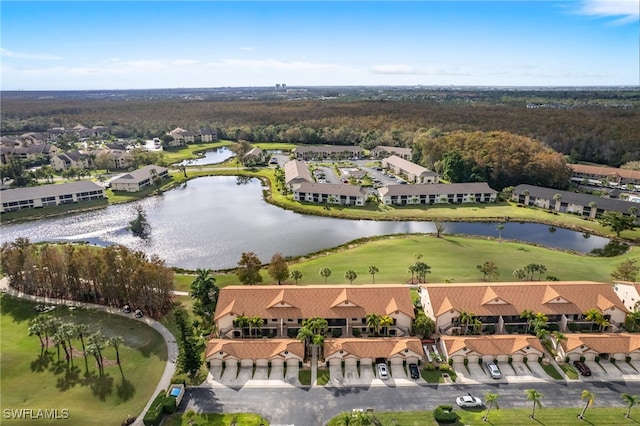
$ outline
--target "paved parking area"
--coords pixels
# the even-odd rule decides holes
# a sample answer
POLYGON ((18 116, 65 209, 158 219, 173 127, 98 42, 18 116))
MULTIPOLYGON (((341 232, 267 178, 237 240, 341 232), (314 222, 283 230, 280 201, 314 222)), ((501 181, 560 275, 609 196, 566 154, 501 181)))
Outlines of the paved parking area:
POLYGON ((345 367, 343 381, 344 385, 357 385, 361 384, 360 376, 359 375, 357 365, 346 364, 345 367))
POLYGON ((237 365, 227 365, 220 379, 220 383, 226 385, 233 385, 235 384, 238 371, 238 369, 237 365))
POLYGON ((377 374, 374 373, 373 366, 371 365, 361 365, 360 368, 360 378, 359 382, 365 384, 369 384, 375 379, 377 379, 377 374))

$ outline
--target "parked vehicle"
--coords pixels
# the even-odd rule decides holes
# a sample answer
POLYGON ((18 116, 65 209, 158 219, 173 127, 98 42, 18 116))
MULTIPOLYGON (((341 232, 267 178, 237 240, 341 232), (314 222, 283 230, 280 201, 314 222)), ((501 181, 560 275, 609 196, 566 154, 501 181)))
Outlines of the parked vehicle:
POLYGON ((125 313, 131 313, 131 309, 129 305, 125 305, 124 307, 123 305, 122 312, 125 313))
POLYGON ((419 368, 418 368, 417 364, 411 363, 413 364, 409 364, 409 368, 410 376, 412 379, 418 379, 420 376, 419 368))
POLYGON ((134 314, 135 318, 142 318, 144 315, 141 310, 137 309, 134 314))
POLYGON ((387 379, 389 378, 389 374, 388 370, 387 365, 383 363, 379 363, 378 365, 377 363, 378 377, 381 379, 387 379))
POLYGON ((482 407, 483 403, 481 399, 470 394, 462 396, 456 398, 456 403, 459 407, 464 408, 473 408, 482 407))
POLYGON ((490 362, 486 364, 487 369, 489 373, 492 378, 497 379, 501 378, 501 373, 498 367, 495 363, 491 362, 490 362))
POLYGON ((591 376, 591 371, 590 369, 584 362, 576 360, 573 363, 574 366, 582 376, 591 376))

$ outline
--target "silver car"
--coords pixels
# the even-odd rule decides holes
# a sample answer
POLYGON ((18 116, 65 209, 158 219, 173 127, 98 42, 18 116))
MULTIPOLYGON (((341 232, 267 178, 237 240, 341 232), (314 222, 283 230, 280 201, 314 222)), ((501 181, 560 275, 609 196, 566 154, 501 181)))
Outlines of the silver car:
POLYGON ((388 369, 386 364, 382 363, 378 363, 380 364, 377 364, 378 373, 378 377, 381 379, 388 379, 389 377, 388 369))
POLYGON ((495 363, 491 362, 486 364, 487 370, 488 370, 491 377, 495 379, 500 379, 501 377, 501 373, 498 367, 495 363))
POLYGON ((480 398, 473 396, 470 394, 462 396, 456 398, 456 403, 459 407, 464 408, 472 408, 480 407, 484 406, 480 398))

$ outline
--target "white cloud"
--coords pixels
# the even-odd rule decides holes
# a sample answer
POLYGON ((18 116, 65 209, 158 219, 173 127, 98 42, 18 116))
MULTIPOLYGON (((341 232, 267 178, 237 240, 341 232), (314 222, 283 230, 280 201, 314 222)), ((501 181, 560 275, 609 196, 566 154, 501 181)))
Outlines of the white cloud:
POLYGON ((222 61, 222 65, 251 67, 257 69, 268 69, 282 71, 319 71, 317 70, 334 71, 347 70, 347 68, 341 65, 330 63, 320 63, 304 61, 293 61, 287 62, 274 59, 253 60, 237 59, 226 59, 222 61))
POLYGON ((57 56, 46 54, 35 54, 20 52, 15 52, 4 48, 0 48, 0 55, 4 57, 13 58, 23 59, 40 60, 61 60, 62 58, 57 56))
POLYGON ((619 17, 615 22, 621 24, 636 22, 640 19, 640 0, 583 0, 580 8, 578 12, 586 15, 608 17, 619 17))

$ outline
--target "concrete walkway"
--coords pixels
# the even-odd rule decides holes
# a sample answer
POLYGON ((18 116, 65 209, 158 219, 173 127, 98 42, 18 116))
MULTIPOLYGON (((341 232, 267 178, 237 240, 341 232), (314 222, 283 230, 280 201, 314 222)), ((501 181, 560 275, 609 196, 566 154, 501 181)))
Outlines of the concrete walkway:
POLYGON ((80 306, 91 309, 97 310, 124 317, 144 323, 158 331, 162 336, 165 341, 167 348, 167 363, 162 376, 157 386, 143 410, 133 424, 137 426, 143 426, 142 419, 150 407, 156 395, 162 390, 166 390, 170 386, 172 378, 176 370, 176 362, 178 354, 178 347, 175 338, 171 332, 159 322, 150 318, 146 317, 138 319, 130 314, 124 314, 120 309, 96 304, 84 303, 70 300, 46 298, 23 293, 10 287, 8 278, 4 277, 0 279, 0 291, 15 297, 33 301, 38 303, 63 305, 70 306, 80 306))

